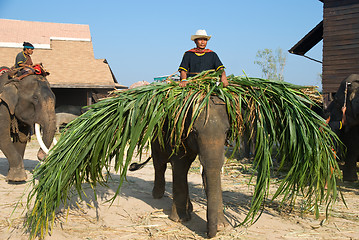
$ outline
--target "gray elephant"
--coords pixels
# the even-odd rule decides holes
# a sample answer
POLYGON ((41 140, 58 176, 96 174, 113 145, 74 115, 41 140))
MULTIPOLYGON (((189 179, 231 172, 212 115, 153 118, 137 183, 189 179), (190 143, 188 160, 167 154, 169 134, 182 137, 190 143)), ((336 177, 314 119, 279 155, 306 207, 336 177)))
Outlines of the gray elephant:
MULTIPOLYGON (((153 162, 155 173, 154 187, 152 193, 153 197, 157 199, 163 197, 165 190, 165 173, 168 161, 172 164, 173 180, 173 196, 172 211, 169 218, 175 221, 187 221, 191 219, 191 213, 193 209, 189 196, 187 176, 190 166, 198 154, 203 170, 202 177, 207 199, 207 223, 208 237, 214 237, 218 229, 228 224, 224 216, 223 209, 221 182, 221 169, 224 163, 224 147, 228 131, 230 126, 225 103, 220 100, 216 97, 211 97, 209 104, 209 108, 200 114, 196 120, 189 135, 184 141, 182 146, 176 154, 173 154, 173 148, 167 143, 164 149, 157 139, 153 140, 151 146, 153 162)), ((130 170, 137 170, 148 161, 141 164, 132 164, 130 170)), ((191 120, 189 113, 185 123, 187 130, 191 120)))
MULTIPOLYGON (((20 80, 9 78, 8 73, 5 73, 0 76, 0 150, 4 153, 8 160, 9 164, 9 171, 7 176, 7 180, 16 182, 23 181, 27 179, 26 173, 24 168, 23 159, 25 148, 33 129, 34 124, 37 123, 42 127, 43 133, 43 141, 47 148, 49 148, 53 140, 56 128, 55 103, 55 96, 51 89, 49 84, 45 77, 40 75, 30 75, 20 80)), ((40 149, 37 157, 42 157, 44 154, 40 149)))
POLYGON ((338 90, 335 95, 334 100, 330 104, 327 109, 330 115, 329 125, 332 129, 339 137, 346 147, 346 151, 339 151, 339 155, 344 159, 345 163, 343 169, 343 179, 346 181, 357 181, 358 179, 356 163, 359 159, 359 87, 359 74, 353 74, 342 81, 338 90))

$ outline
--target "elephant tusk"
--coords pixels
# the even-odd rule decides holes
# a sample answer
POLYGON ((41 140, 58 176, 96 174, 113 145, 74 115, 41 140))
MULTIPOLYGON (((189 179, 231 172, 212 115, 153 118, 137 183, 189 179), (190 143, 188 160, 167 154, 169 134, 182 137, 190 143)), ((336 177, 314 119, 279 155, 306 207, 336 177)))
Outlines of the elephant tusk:
POLYGON ((47 154, 49 153, 49 150, 44 143, 40 132, 40 125, 37 123, 35 123, 35 133, 38 141, 42 150, 47 154))

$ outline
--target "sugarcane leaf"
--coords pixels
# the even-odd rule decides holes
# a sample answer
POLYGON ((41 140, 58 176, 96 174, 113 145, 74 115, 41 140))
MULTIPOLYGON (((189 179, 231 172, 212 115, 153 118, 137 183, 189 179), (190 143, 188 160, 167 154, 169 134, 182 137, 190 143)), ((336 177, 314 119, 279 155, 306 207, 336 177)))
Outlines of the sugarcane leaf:
POLYGON ((137 150, 139 153, 148 146, 152 139, 157 138, 161 145, 171 142, 175 154, 182 143, 183 136, 188 135, 193 125, 200 114, 204 113, 212 96, 216 96, 225 102, 230 124, 228 140, 236 143, 234 148, 238 148, 244 130, 250 130, 250 137, 256 142, 255 155, 253 162, 254 173, 252 179, 256 181, 250 208, 242 224, 253 223, 260 217, 266 200, 270 197, 269 189, 273 172, 272 166, 275 158, 279 158, 280 166, 289 165, 286 176, 280 180, 278 188, 271 198, 273 200, 281 197, 281 204, 289 203, 294 205, 299 194, 305 196, 307 209, 312 209, 318 217, 320 204, 325 203, 327 207, 339 196, 335 180, 340 178, 336 156, 331 149, 335 144, 340 147, 341 143, 322 118, 308 107, 315 104, 310 97, 302 92, 303 87, 293 84, 243 76, 228 76, 229 85, 226 89, 216 83, 220 80, 221 72, 206 71, 192 78, 185 88, 180 88, 176 82, 164 83, 156 83, 125 91, 114 91, 111 96, 89 107, 88 111, 67 125, 56 146, 51 150, 46 162, 35 169, 31 182, 33 186, 27 197, 28 212, 25 225, 33 238, 39 235, 43 236, 49 229, 49 222, 54 223, 55 212, 61 204, 67 205, 67 199, 71 197, 71 192, 74 188, 81 199, 82 183, 87 182, 95 188, 97 183, 105 186, 112 167, 120 176, 119 186, 112 200, 119 194, 122 183, 125 181, 128 167, 137 150), (188 127, 185 122, 189 117, 190 121, 188 127), (277 153, 273 155, 273 148, 277 148, 277 153), (323 190, 327 184, 327 190, 323 190))

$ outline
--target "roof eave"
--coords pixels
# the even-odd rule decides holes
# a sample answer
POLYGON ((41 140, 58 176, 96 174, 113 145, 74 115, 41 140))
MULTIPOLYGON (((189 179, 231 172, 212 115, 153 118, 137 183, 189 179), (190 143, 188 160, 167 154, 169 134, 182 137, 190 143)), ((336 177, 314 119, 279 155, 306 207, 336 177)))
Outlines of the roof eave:
POLYGON ((53 88, 64 88, 83 89, 108 89, 112 90, 117 89, 127 89, 128 87, 118 84, 119 83, 112 85, 101 85, 83 84, 75 84, 71 83, 67 84, 56 84, 50 83, 50 87, 53 88))
POLYGON ((303 56, 312 48, 323 39, 323 21, 322 21, 307 34, 296 44, 289 50, 287 51, 290 53, 299 55, 303 56))

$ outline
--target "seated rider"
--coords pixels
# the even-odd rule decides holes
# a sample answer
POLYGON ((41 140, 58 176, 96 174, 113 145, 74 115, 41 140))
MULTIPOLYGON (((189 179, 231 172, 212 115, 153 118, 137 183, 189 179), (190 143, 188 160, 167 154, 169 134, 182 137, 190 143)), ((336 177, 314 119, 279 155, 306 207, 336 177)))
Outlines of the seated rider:
POLYGON ((31 43, 27 42, 24 42, 23 45, 23 51, 17 54, 15 62, 15 68, 26 67, 32 67, 33 65, 33 63, 30 55, 33 54, 34 47, 31 43))
MULTIPOLYGON (((196 46, 197 47, 185 52, 179 68, 181 83, 180 81, 179 86, 183 87, 187 85, 187 78, 198 74, 203 71, 212 69, 217 71, 225 68, 224 67, 217 54, 211 50, 206 49, 207 42, 212 36, 208 36, 205 30, 197 30, 195 35, 191 35, 191 40, 195 42, 196 46)), ((223 72, 220 79, 224 87, 228 87, 228 83, 225 71, 223 69, 223 72)))
POLYGON ((19 74, 17 75, 19 76, 27 74, 31 74, 34 73, 34 69, 33 68, 34 64, 33 63, 30 55, 33 54, 34 47, 31 43, 27 42, 24 42, 23 45, 23 51, 17 54, 15 62, 15 69, 17 69, 22 68, 19 74))

